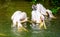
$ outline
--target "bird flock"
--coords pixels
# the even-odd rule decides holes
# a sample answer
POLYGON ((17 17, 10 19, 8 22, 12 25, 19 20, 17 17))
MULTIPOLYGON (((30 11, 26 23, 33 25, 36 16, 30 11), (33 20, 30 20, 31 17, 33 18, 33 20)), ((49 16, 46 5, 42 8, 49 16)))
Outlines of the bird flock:
MULTIPOLYGON (((43 26, 45 30, 46 29, 47 29, 45 22, 46 18, 49 19, 47 18, 53 19, 51 18, 56 18, 52 13, 52 11, 48 9, 45 8, 42 4, 38 3, 35 5, 34 3, 32 6, 31 16, 31 20, 30 23, 31 21, 31 26, 35 26, 38 25, 38 26, 41 30, 43 26)), ((18 10, 16 11, 15 11, 13 15, 12 14, 11 19, 13 24, 12 27, 22 28, 23 27, 22 23, 24 23, 25 26, 27 24, 25 23, 29 21, 29 19, 28 21, 29 17, 27 17, 27 13, 25 12, 23 12, 18 10)))

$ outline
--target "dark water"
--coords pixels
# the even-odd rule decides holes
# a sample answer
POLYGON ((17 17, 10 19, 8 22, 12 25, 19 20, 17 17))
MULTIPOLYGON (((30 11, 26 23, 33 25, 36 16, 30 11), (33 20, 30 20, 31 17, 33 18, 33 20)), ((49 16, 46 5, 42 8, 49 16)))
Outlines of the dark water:
POLYGON ((25 11, 27 12, 28 16, 30 16, 31 8, 31 3, 25 2, 12 2, 9 4, 5 4, 0 6, 1 7, 0 10, 0 37, 60 37, 60 16, 59 18, 60 15, 56 15, 57 19, 55 19, 49 22, 51 23, 47 24, 48 25, 46 31, 45 29, 41 30, 35 30, 29 29, 29 32, 24 31, 20 32, 19 32, 15 29, 11 28, 12 22, 10 18, 14 11, 18 10, 25 11))

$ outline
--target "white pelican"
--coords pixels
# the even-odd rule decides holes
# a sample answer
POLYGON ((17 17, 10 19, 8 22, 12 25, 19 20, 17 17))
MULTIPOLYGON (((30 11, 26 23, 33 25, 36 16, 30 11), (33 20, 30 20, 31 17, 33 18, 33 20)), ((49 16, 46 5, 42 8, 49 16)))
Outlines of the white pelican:
POLYGON ((15 12, 14 13, 11 18, 11 19, 13 23, 13 27, 15 27, 17 25, 18 28, 23 26, 22 25, 21 23, 24 22, 28 21, 27 20, 27 14, 25 12, 17 11, 15 12))

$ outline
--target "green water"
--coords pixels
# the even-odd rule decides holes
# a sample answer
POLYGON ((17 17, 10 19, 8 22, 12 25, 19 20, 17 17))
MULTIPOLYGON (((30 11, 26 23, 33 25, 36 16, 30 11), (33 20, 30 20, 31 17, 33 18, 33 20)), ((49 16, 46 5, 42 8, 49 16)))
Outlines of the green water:
POLYGON ((44 30, 31 30, 28 32, 23 32, 25 31, 21 32, 18 32, 12 29, 11 27, 12 23, 11 19, 10 19, 12 15, 14 12, 14 11, 19 10, 27 12, 27 14, 30 18, 31 16, 30 17, 31 11, 31 3, 27 2, 11 2, 7 4, 8 3, 6 3, 2 5, 0 5, 0 37, 60 37, 60 19, 59 15, 56 15, 57 19, 50 21, 50 26, 48 23, 49 27, 48 25, 46 30, 42 29, 44 30))

